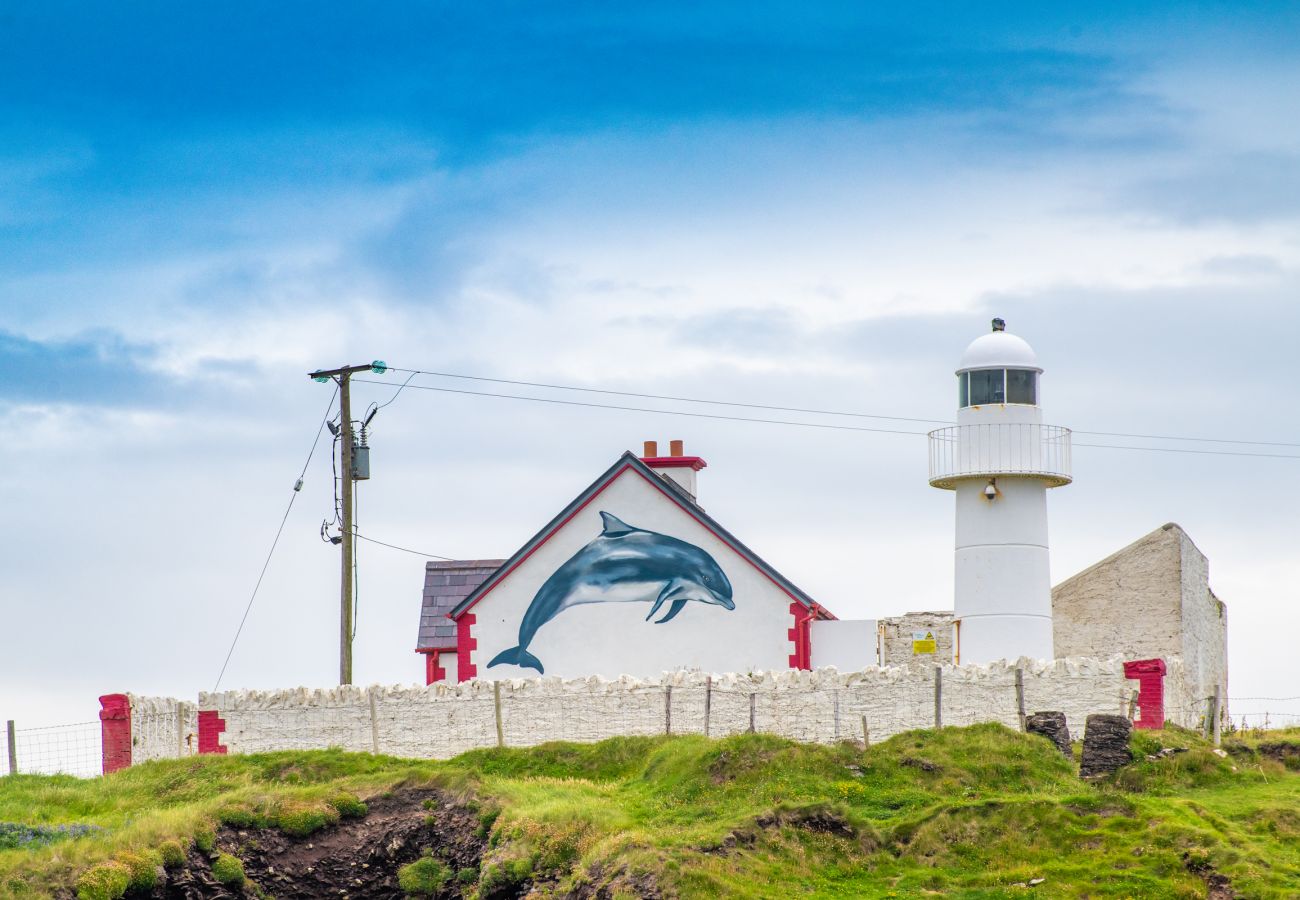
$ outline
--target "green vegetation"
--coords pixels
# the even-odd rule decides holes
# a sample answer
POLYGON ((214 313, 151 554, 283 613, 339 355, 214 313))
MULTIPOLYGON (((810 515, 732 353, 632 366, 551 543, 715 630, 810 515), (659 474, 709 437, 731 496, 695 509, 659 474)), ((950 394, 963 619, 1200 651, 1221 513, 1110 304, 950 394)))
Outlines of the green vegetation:
POLYGON ((422 897, 434 896, 445 886, 452 876, 450 869, 440 861, 429 855, 399 869, 398 882, 401 889, 409 896, 422 897))
MULTIPOLYGON (((36 829, 91 824, 76 837, 0 850, 0 896, 37 897, 71 886, 84 898, 114 898, 152 883, 160 866, 185 866, 188 846, 211 855, 221 825, 305 835, 366 814, 363 799, 418 788, 437 788, 470 808, 468 830, 486 843, 477 869, 425 856, 398 875, 407 894, 484 896, 529 883, 542 895, 599 887, 611 896, 637 896, 651 887, 685 897, 776 897, 794 892, 811 897, 1017 897, 1033 883, 1039 895, 1054 897, 1204 897, 1208 878, 1223 876, 1240 897, 1293 897, 1300 865, 1300 730, 1228 735, 1220 752, 1186 730, 1136 733, 1133 765, 1098 783, 1079 781, 1074 765, 1045 740, 992 725, 904 733, 873 747, 803 745, 766 735, 617 739, 593 745, 552 744, 526 750, 483 750, 441 763, 329 751, 198 758, 148 763, 96 780, 18 775, 0 780, 0 819, 36 829)), ((244 879, 241 861, 222 853, 213 865, 214 876, 244 879)))
POLYGON ((219 883, 229 886, 238 886, 243 884, 246 879, 245 871, 242 861, 234 856, 222 853, 212 864, 212 874, 219 883))

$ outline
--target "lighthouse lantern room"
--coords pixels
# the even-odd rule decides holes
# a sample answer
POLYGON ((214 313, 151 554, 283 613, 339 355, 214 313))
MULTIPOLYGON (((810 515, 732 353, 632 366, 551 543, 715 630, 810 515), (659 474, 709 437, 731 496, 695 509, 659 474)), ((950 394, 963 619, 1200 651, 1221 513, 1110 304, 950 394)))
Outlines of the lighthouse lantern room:
POLYGON ((1070 429, 1043 424, 1039 380, 1043 371, 1032 348, 1022 339, 1006 332, 1004 320, 995 317, 992 332, 975 339, 965 351, 957 371, 959 407, 957 425, 930 432, 930 485, 956 492, 955 591, 955 657, 962 665, 1020 658, 1053 659, 1053 640, 1046 490, 1070 483, 1070 429))

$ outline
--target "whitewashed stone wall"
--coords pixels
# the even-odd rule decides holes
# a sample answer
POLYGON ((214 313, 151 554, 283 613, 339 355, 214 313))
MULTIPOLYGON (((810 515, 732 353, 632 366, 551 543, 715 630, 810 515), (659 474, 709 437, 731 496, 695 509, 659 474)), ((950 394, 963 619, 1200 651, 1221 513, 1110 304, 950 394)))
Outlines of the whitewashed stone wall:
POLYGON ((1184 670, 1182 674, 1183 689, 1198 709, 1208 715, 1208 701, 1218 685, 1222 702, 1220 715, 1227 719, 1227 670, 1226 647, 1227 614, 1225 605, 1215 597, 1208 584, 1208 560, 1185 533, 1179 529, 1181 562, 1182 640, 1181 654, 1184 670))
MULTIPOLYGON (((935 724, 935 672, 942 669, 942 724, 956 726, 996 720, 1014 728, 1018 723, 1015 664, 997 663, 987 666, 884 667, 849 673, 828 669, 711 676, 696 672, 675 672, 654 680, 589 678, 565 680, 553 677, 421 686, 201 693, 198 707, 217 711, 226 724, 221 742, 233 753, 332 747, 418 758, 447 758, 473 748, 497 746, 497 691, 500 695, 501 736, 505 746, 522 747, 555 740, 594 741, 614 736, 695 733, 722 736, 754 730, 812 742, 862 739, 864 716, 872 741, 935 724)), ((1088 713, 1127 713, 1137 683, 1124 679, 1122 658, 1109 660, 1065 659, 1044 663, 1021 659, 1026 711, 1055 710, 1065 711, 1073 734, 1079 738, 1088 713)))
POLYGON ((132 765, 155 759, 173 758, 197 753, 197 706, 193 703, 170 698, 144 697, 128 694, 131 710, 132 765))
POLYGON ((1201 727, 1216 683, 1225 699, 1227 695, 1226 608, 1208 586, 1208 561, 1183 530, 1170 522, 1053 588, 1054 643, 1057 654, 1065 656, 1091 656, 1119 651, 1128 659, 1159 658, 1166 660, 1166 719, 1187 727, 1201 727))

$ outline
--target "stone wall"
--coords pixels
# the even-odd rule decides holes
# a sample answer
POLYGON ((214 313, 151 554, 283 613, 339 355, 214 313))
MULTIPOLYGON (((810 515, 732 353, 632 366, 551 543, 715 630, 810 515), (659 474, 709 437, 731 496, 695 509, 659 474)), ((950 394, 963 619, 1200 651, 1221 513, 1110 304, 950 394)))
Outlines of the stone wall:
POLYGON ((951 664, 954 658, 953 633, 954 615, 953 611, 928 611, 924 612, 910 612, 904 615, 879 619, 881 664, 885 666, 898 666, 951 664), (933 654, 923 654, 917 655, 913 653, 913 635, 917 632, 933 632, 937 642, 937 651, 933 654))
MULTIPOLYGON (((1166 677, 1166 718, 1191 728, 1201 726, 1216 683, 1227 697, 1226 609, 1209 588, 1207 559, 1179 526, 1170 522, 1053 588, 1054 643, 1057 656, 1093 656, 1119 652, 1129 659, 1162 658, 1169 668, 1166 677)), ((1226 716, 1226 700, 1220 713, 1226 716)))
POLYGON ((1188 699, 1208 715, 1209 701, 1218 685, 1221 698, 1220 716, 1226 721, 1227 711, 1226 607, 1211 591, 1208 584, 1208 560, 1185 533, 1178 529, 1181 553, 1182 644, 1181 653, 1183 667, 1182 680, 1188 699))
MULTIPOLYGON (((683 671, 648 680, 625 677, 562 680, 554 677, 422 686, 202 693, 198 708, 215 711, 224 725, 220 745, 235 753, 332 747, 420 758, 447 758, 474 748, 497 746, 499 713, 501 743, 518 748, 555 740, 594 741, 613 736, 691 733, 718 736, 754 730, 812 742, 862 739, 864 719, 873 743, 905 730, 935 726, 936 676, 941 684, 941 720, 945 726, 997 721, 1014 728, 1019 724, 1015 664, 997 663, 987 666, 894 666, 841 674, 832 668, 718 676, 683 671)), ((1076 739, 1091 712, 1128 714, 1136 685, 1124 677, 1122 658, 1107 660, 1063 659, 1048 663, 1020 660, 1026 712, 1063 710, 1076 739)), ((179 745, 158 741, 158 756, 179 745)))
POLYGON ((131 724, 132 764, 158 759, 169 758, 197 753, 197 706, 193 703, 170 698, 144 697, 128 694, 131 712, 131 724))

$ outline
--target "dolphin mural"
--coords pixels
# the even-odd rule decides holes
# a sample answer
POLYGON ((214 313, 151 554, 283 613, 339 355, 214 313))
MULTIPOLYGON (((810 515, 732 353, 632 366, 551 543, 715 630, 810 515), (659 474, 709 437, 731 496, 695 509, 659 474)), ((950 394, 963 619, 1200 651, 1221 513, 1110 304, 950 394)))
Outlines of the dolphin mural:
POLYGON ((692 600, 734 610, 731 583, 713 558, 701 548, 679 539, 628 525, 610 513, 601 510, 603 532, 552 573, 537 592, 520 623, 518 645, 496 655, 487 666, 511 664, 544 672, 543 663, 527 649, 539 629, 566 609, 580 604, 610 602, 653 602, 646 620, 650 620, 666 602, 670 610, 655 624, 669 622, 692 600))

